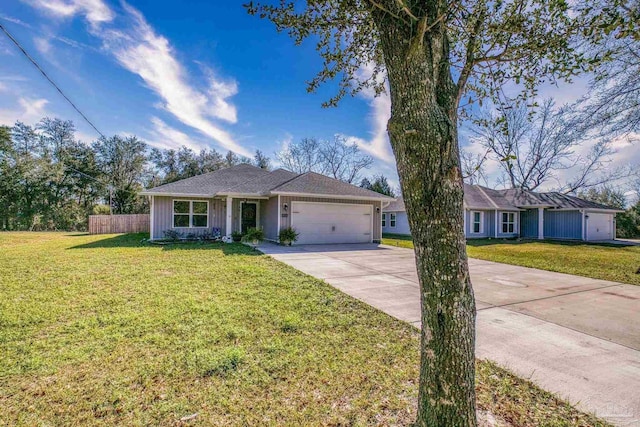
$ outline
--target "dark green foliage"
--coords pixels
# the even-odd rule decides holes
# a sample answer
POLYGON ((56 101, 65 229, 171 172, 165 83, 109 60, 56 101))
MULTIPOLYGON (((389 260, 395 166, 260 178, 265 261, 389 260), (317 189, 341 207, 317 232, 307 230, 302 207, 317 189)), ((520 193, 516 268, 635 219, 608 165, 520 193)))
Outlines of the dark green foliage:
MULTIPOLYGON (((640 200, 635 205, 629 208, 625 212, 616 214, 616 237, 623 238, 636 238, 640 237, 640 200)), ((626 199, 623 192, 604 185, 602 188, 592 188, 585 192, 579 193, 580 197, 615 208, 622 209, 626 209, 626 199)))
POLYGON ((254 165, 259 168, 267 170, 271 170, 271 159, 267 156, 260 150, 256 150, 254 158, 254 165))
POLYGON ((279 234, 279 241, 284 244, 290 244, 293 242, 297 241, 299 234, 294 228, 290 227, 287 228, 283 229, 282 229, 279 234))
POLYGON ((201 150, 199 154, 184 146, 177 150, 162 150, 155 148, 151 150, 149 158, 154 167, 156 174, 151 182, 152 186, 168 183, 194 176, 214 171, 227 166, 226 162, 222 155, 215 150, 201 150))
POLYGON ((395 197, 395 193, 389 184, 387 178, 382 174, 378 175, 373 175, 373 182, 366 178, 361 181, 360 187, 368 189, 388 196, 395 197))
POLYGON ((243 242, 252 242, 257 241, 259 242, 264 240, 264 232, 262 228, 249 228, 242 238, 243 242))

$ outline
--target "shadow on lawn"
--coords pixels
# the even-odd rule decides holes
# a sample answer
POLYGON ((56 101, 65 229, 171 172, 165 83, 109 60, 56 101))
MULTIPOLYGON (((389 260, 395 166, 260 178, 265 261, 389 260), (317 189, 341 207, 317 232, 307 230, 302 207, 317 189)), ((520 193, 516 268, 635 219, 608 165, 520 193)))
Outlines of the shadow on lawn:
MULTIPOLYGON (((248 246, 237 243, 229 244, 218 242, 208 242, 204 243, 198 242, 182 242, 168 243, 161 245, 152 244, 147 241, 150 233, 129 233, 106 238, 91 242, 70 247, 69 249, 117 248, 132 248, 136 247, 145 248, 153 247, 160 248, 164 251, 204 250, 221 250, 224 255, 239 255, 254 256, 261 255, 260 252, 248 246)), ((70 237, 76 237, 81 235, 74 234, 70 237)))
POLYGON ((534 244, 538 243, 547 245, 564 246, 576 246, 591 247, 595 246, 599 247, 622 248, 633 245, 620 244, 601 242, 567 241, 569 240, 548 240, 526 239, 467 239, 467 246, 478 247, 497 245, 511 245, 534 244))

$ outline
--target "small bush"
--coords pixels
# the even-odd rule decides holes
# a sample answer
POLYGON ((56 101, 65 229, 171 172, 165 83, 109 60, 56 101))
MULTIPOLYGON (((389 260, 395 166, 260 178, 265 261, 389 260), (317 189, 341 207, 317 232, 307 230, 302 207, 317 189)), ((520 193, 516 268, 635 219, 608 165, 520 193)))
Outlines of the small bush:
POLYGON ((264 239, 264 232, 262 228, 250 228, 242 238, 242 240, 246 242, 263 241, 264 239))
POLYGON ((178 240, 182 237, 182 233, 176 230, 169 229, 164 231, 164 237, 169 240, 174 241, 178 240))
POLYGON ((291 226, 280 231, 279 236, 279 241, 284 244, 288 245, 298 240, 299 233, 293 228, 291 226))
POLYGON ((231 236, 234 242, 239 242, 242 240, 243 234, 237 231, 235 231, 231 233, 231 236))

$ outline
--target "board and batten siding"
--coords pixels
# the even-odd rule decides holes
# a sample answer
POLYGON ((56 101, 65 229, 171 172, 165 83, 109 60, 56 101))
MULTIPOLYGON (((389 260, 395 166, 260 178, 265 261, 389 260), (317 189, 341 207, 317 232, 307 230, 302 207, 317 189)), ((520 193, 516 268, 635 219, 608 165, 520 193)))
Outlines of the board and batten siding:
POLYGON ((544 210, 544 238, 559 239, 582 239, 582 214, 579 210, 571 211, 556 211, 544 210))
POLYGON ((225 214, 226 208, 225 201, 218 199, 197 198, 183 197, 185 198, 160 196, 154 196, 153 211, 153 228, 152 239, 161 239, 165 237, 164 232, 168 230, 173 229, 185 234, 190 233, 201 234, 205 232, 211 232, 212 228, 220 228, 223 236, 225 233, 225 214), (184 200, 205 201, 209 201, 208 228, 189 228, 187 227, 173 228, 173 200, 184 200))
MULTIPOLYGON (((240 214, 241 214, 240 210, 241 202, 255 202, 259 204, 258 211, 258 219, 257 224, 258 228, 264 228, 265 225, 266 205, 267 200, 262 199, 240 198, 232 198, 232 231, 240 232, 241 230, 240 214)), ((224 200, 223 203, 227 203, 224 200)))
POLYGON ((521 212, 520 215, 521 222, 520 224, 521 236, 528 238, 538 238, 538 209, 528 209, 521 212))
POLYGON ((385 211, 386 217, 386 223, 384 227, 382 227, 382 232, 392 234, 409 235, 411 234, 410 229, 408 222, 408 218, 406 212, 402 211, 397 211, 393 212, 385 211), (391 228, 390 223, 390 214, 393 213, 396 215, 396 226, 391 228))
MULTIPOLYGON (((519 236, 518 229, 520 225, 521 218, 520 217, 520 212, 518 211, 500 210, 502 211, 498 211, 498 231, 497 238, 514 238, 519 236), (502 233, 502 213, 514 213, 515 217, 514 232, 512 233, 502 233)), ((495 211, 493 215, 495 216, 495 211)), ((495 222, 495 217, 494 219, 495 222)))
POLYGON ((465 236, 468 238, 480 238, 493 237, 494 235, 495 210, 488 210, 472 209, 470 210, 465 210, 465 236), (472 212, 483 212, 483 231, 480 233, 472 233, 472 212))
POLYGON ((327 203, 369 205, 373 205, 373 240, 379 242, 381 239, 381 201, 357 200, 324 198, 316 197, 281 196, 280 195, 281 213, 280 229, 284 229, 291 226, 292 202, 297 201, 304 202, 327 203), (289 209, 286 213, 282 207, 286 203, 289 209))
POLYGON ((264 218, 265 220, 263 226, 266 238, 270 240, 278 240, 279 236, 278 223, 278 197, 276 196, 270 198, 264 202, 264 218))

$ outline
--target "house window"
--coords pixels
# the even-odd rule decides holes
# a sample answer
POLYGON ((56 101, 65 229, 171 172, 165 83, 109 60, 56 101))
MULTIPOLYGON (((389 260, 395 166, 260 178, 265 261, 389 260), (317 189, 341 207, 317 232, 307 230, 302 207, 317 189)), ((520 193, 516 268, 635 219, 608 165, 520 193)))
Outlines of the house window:
POLYGON ((209 205, 208 201, 173 200, 173 228, 208 228, 208 211, 209 205))
POLYGON ((502 233, 514 233, 515 231, 515 213, 511 212, 503 212, 502 215, 502 233))
POLYGON ((390 227, 395 228, 396 226, 396 214, 394 213, 390 213, 390 227))
POLYGON ((483 212, 479 211, 475 211, 471 212, 472 216, 472 228, 471 232, 475 234, 479 234, 483 232, 483 212))
POLYGON ((386 213, 382 213, 382 227, 386 227, 386 213))

